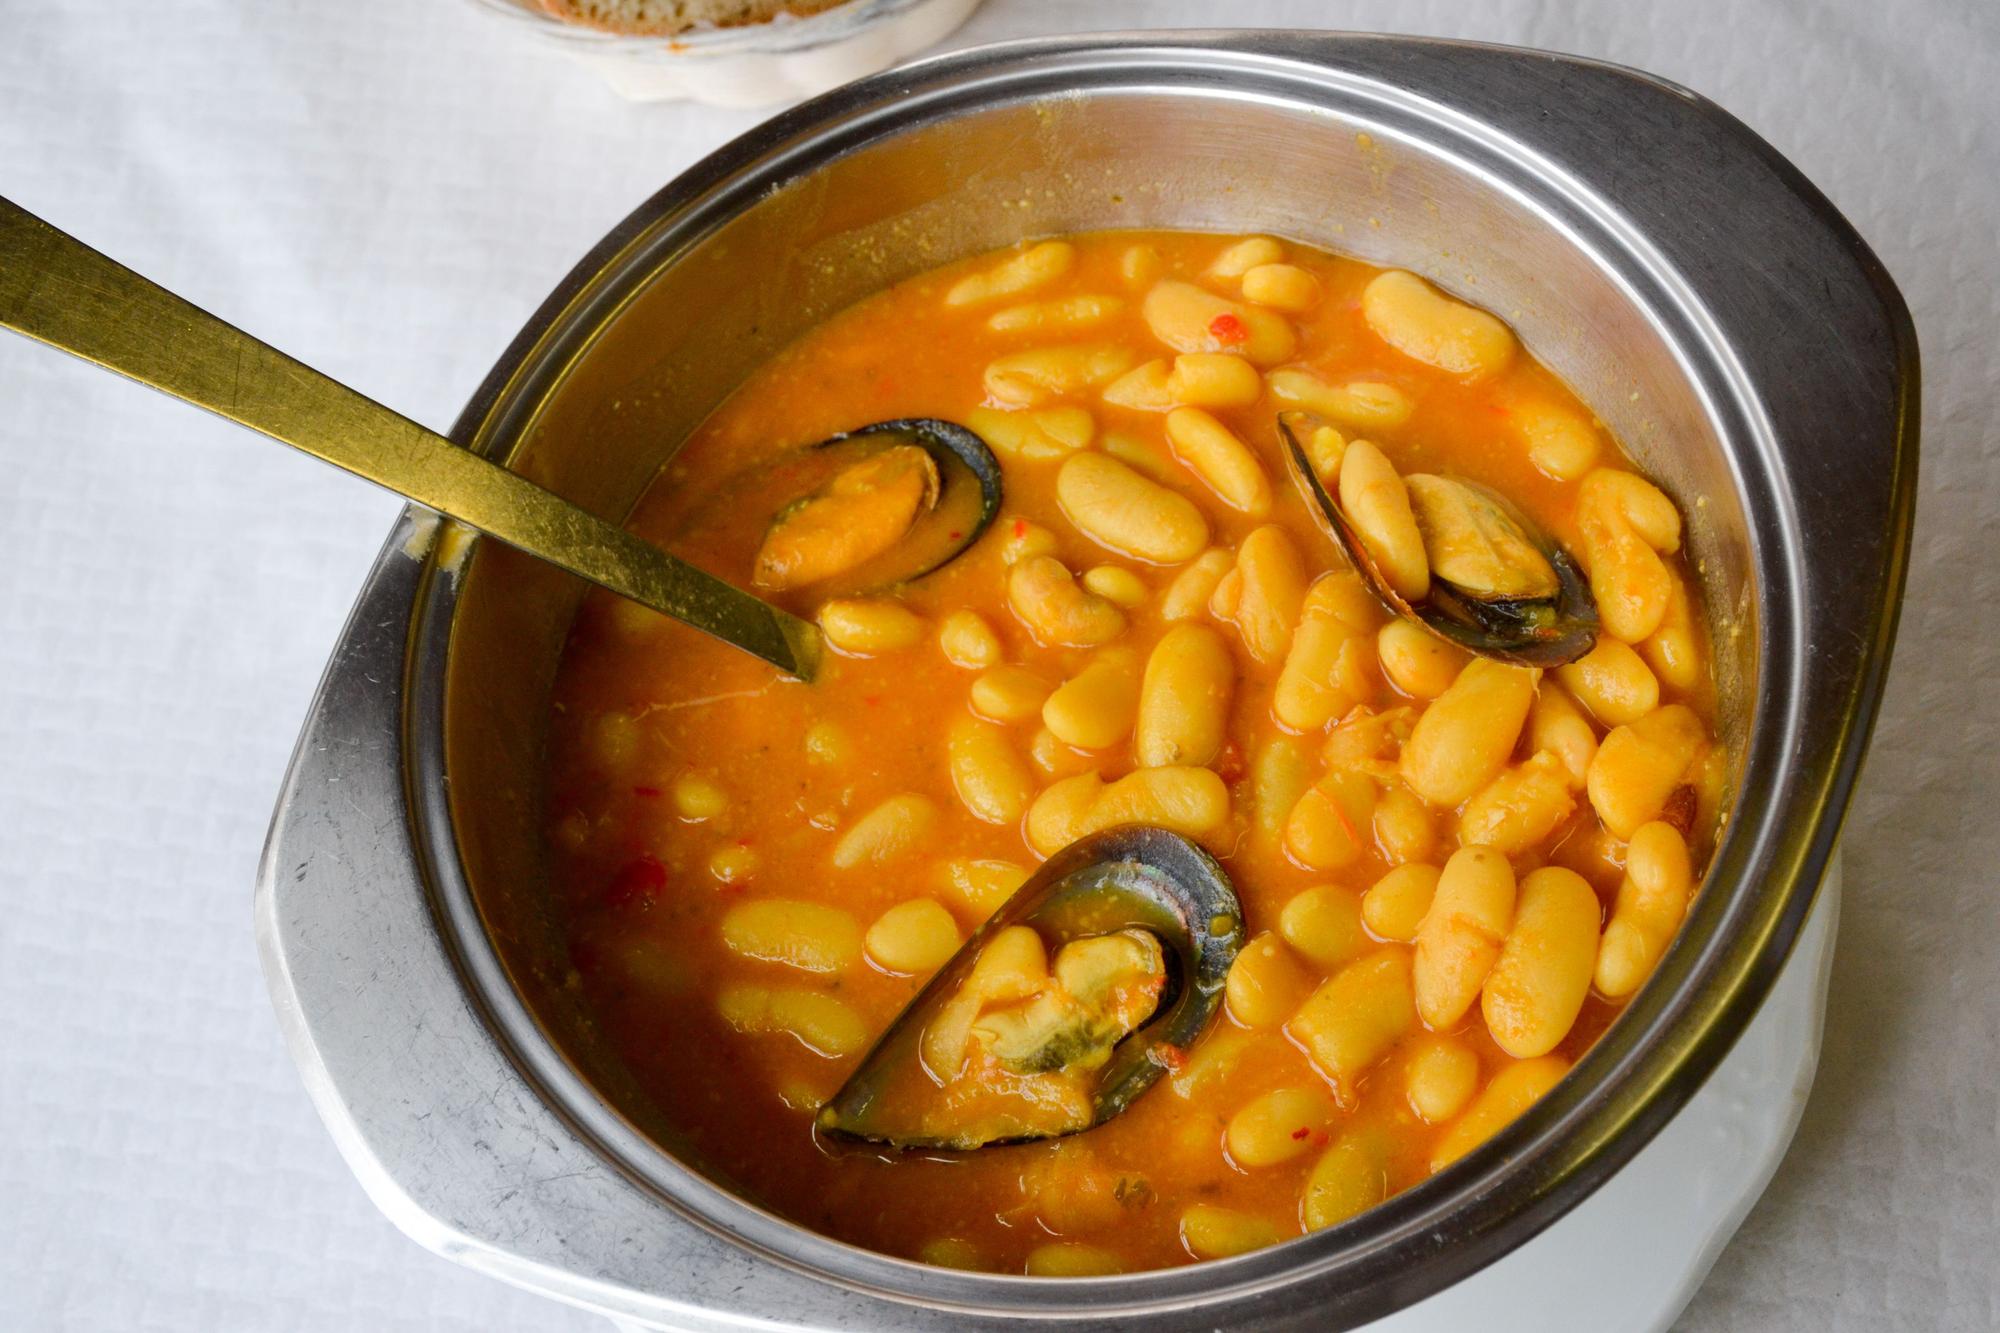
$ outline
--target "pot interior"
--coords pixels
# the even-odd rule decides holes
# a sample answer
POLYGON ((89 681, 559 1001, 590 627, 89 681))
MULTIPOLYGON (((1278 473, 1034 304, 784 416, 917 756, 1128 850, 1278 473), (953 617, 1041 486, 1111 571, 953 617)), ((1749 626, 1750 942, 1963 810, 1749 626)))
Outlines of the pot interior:
MULTIPOLYGON (((1045 95, 1028 83, 1013 100, 931 104, 919 113, 844 121, 785 163, 732 165, 695 204, 667 211, 616 239, 595 276, 576 289, 481 418, 473 442, 539 482, 603 514, 625 514, 689 432, 757 365, 822 318, 887 284, 958 257, 1047 233, 1144 226, 1238 234, 1263 232, 1417 272, 1507 319, 1537 358, 1566 380, 1688 517, 1689 566, 1698 571, 1715 651, 1722 739, 1740 764, 1757 685, 1753 549, 1723 427, 1634 250, 1617 248, 1615 226, 1583 226, 1535 163, 1464 131, 1427 133, 1424 111, 1382 115, 1361 96, 1347 101, 1234 91, 1191 73, 1187 81, 1045 95)), ((549 690, 581 585, 494 543, 480 542, 440 603, 450 614, 443 759, 457 852, 495 946, 540 1030, 629 1122, 673 1150, 673 1133, 620 1071, 563 984, 567 966, 546 892, 543 745, 549 690)))

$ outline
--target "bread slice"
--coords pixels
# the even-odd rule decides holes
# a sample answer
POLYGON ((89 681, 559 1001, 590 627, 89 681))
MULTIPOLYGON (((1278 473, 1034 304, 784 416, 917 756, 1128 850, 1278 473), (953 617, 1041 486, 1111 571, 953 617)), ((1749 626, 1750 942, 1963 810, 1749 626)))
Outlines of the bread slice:
POLYGON ((618 34, 669 37, 700 28, 735 27, 764 23, 786 13, 802 17, 836 7, 847 0, 539 0, 543 9, 559 20, 618 34))

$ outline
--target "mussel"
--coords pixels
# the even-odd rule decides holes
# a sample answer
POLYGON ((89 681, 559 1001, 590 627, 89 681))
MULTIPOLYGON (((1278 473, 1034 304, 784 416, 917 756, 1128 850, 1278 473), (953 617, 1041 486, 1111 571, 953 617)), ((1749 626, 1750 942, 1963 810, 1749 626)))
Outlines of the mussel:
POLYGON ((975 542, 998 513, 1002 497, 1000 465, 983 440, 964 426, 938 419, 912 418, 877 423, 841 434, 789 455, 761 481, 793 497, 775 515, 753 563, 752 582, 760 590, 779 592, 809 587, 817 594, 831 595, 909 581, 937 569, 975 542))
POLYGON ((1383 566, 1342 506, 1337 479, 1331 493, 1314 466, 1311 442, 1323 424, 1305 412, 1287 411, 1277 417, 1287 467, 1312 512, 1385 606, 1472 652, 1522 666, 1551 669, 1589 653, 1597 637, 1598 615, 1588 580, 1572 556, 1501 495, 1464 478, 1416 473, 1402 478, 1428 563, 1420 579, 1383 566))
POLYGON ((1226 975, 1243 941, 1242 911, 1227 875, 1210 855, 1178 833, 1150 826, 1122 826, 1078 840, 1049 859, 940 970, 894 1020, 843 1087, 820 1109, 818 1126, 826 1135, 905 1148, 965 1149, 1060 1136, 1088 1129, 1122 1113, 1184 1055, 1220 1007, 1226 975))

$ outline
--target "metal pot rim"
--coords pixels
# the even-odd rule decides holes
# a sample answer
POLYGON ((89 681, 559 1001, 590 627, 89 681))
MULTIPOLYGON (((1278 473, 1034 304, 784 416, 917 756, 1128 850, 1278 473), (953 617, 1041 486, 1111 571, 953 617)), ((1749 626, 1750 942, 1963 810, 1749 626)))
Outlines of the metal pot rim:
POLYGON ((964 1326, 968 1315, 1043 1316, 1082 1326, 1212 1323, 1312 1309, 1320 1325, 1373 1318, 1456 1281, 1546 1227, 1624 1164, 1701 1084, 1757 1009, 1803 922, 1838 829, 1883 686, 1907 554, 1916 458, 1916 346, 1908 315, 1882 268, 1825 199, 1740 123, 1692 94, 1631 71, 1543 53, 1410 39, 1268 32, 1129 35, 1012 43, 953 54, 852 85, 776 118, 696 165, 629 216, 565 278, 496 365, 453 431, 470 448, 504 442, 538 367, 606 317, 639 253, 671 253, 670 238, 699 236, 769 187, 927 111, 1164 81, 1199 95, 1299 97, 1365 108, 1389 130, 1422 131, 1509 189, 1525 190, 1614 261, 1630 289, 1696 358, 1687 365, 1732 441, 1762 594, 1757 725, 1733 822, 1695 911, 1712 919, 1667 957, 1659 976, 1554 1092, 1499 1136, 1443 1173, 1343 1226, 1225 1262, 1107 1278, 1055 1280, 940 1271, 862 1250, 797 1227, 724 1192, 636 1134, 574 1074, 509 987, 460 871, 443 797, 443 663, 457 581, 439 561, 406 555, 413 514, 382 556, 323 685, 279 807, 259 884, 260 937, 275 998, 318 1104, 358 1172, 392 1184, 451 1239, 438 1247, 575 1300, 688 1319, 668 1279, 648 1293, 588 1272, 562 1279, 520 1256, 479 1217, 409 1197, 408 1143, 361 1122, 347 1078, 327 1059, 327 1026, 300 995, 301 964, 322 965, 280 897, 297 897, 291 867, 324 800, 313 738, 368 691, 368 667, 409 664, 401 698, 370 712, 395 738, 365 773, 390 778, 410 842, 395 875, 436 913, 434 948, 468 994, 468 1013, 562 1128, 677 1217, 860 1305, 859 1326, 964 1326), (1821 291, 1781 290, 1782 303, 1747 309, 1721 300, 1772 252, 1722 253, 1660 220, 1638 227, 1644 185, 1574 156, 1561 117, 1538 116, 1527 93, 1560 86, 1573 114, 1680 143, 1683 186, 1726 183, 1736 201, 1753 194, 1794 229, 1765 241, 1843 260, 1821 291), (1885 516, 1878 545, 1839 541, 1828 498, 1801 486, 1802 454, 1841 424, 1852 433, 1844 458, 1865 461, 1837 508, 1863 497, 1885 516), (1828 347, 1882 348, 1889 364, 1872 378, 1830 363, 1805 391, 1773 393, 1772 378, 1805 328, 1828 347))

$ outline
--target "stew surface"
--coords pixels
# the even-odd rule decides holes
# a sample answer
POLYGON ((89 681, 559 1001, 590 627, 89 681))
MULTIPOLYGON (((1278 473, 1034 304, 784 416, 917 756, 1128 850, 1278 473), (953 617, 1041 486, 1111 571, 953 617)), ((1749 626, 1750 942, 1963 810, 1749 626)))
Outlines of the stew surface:
MULTIPOLYGON (((1672 940, 1722 815, 1708 651, 1678 556, 1679 514, 1629 466, 1586 409, 1494 319, 1410 277, 1284 241, 1123 232, 1028 244, 913 277, 828 320, 757 372, 690 438, 634 513, 633 528, 705 568, 821 620, 833 650, 812 686, 630 604, 593 592, 577 617, 553 699, 549 824, 574 976, 588 1010, 700 1166, 777 1212, 839 1239, 931 1263, 1053 1275, 1143 1269, 1238 1253, 1336 1223, 1449 1165, 1543 1094, 1614 1017, 1672 940), (1044 858, 1083 833, 1131 820, 1176 827, 1213 852, 1234 882, 1248 928, 1220 1017, 1125 1114, 1085 1134, 958 1153, 844 1144, 816 1131, 816 1113, 921 984, 1044 858), (1476 528, 1451 556, 1416 475, 1465 478, 1509 499, 1586 568, 1604 625, 1589 656, 1549 672, 1472 659, 1371 598, 1286 477, 1274 420, 1285 409, 1310 413, 1313 463, 1391 573, 1414 494, 1435 569, 1500 560, 1476 528), (986 439, 1004 467, 1003 509, 968 552, 921 580, 872 593, 812 583, 772 588, 771 569, 812 567, 814 550, 760 550, 800 490, 799 449, 869 423, 913 416, 959 421, 986 439)), ((793 528, 786 539, 873 541, 842 520, 793 528)), ((898 472, 889 520, 921 501, 898 472)))

